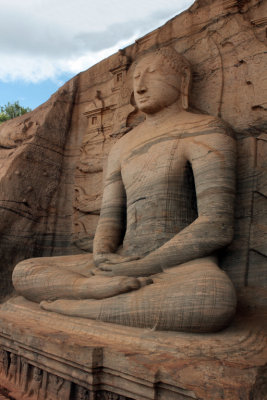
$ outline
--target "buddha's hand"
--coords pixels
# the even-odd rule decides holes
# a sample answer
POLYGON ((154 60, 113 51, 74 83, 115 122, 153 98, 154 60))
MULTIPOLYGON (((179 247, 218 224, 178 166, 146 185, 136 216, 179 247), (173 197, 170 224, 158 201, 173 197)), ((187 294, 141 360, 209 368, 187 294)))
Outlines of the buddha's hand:
POLYGON ((140 258, 135 256, 129 257, 125 257, 115 253, 101 253, 103 254, 98 254, 94 256, 94 261, 96 266, 99 267, 100 265, 111 264, 119 264, 139 259, 140 258))
POLYGON ((119 261, 119 262, 115 264, 115 258, 111 261, 114 261, 114 265, 113 263, 102 263, 97 267, 91 270, 91 274, 94 275, 98 275, 114 277, 115 276, 129 276, 138 277, 139 275, 137 271, 135 271, 135 262, 137 261, 128 261, 128 258, 126 258, 127 262, 123 262, 121 258, 117 260, 119 261))
POLYGON ((100 266, 91 272, 96 275, 115 276, 123 276, 142 277, 142 276, 146 277, 163 271, 154 265, 146 263, 144 259, 133 260, 116 264, 106 263, 99 265, 100 266))

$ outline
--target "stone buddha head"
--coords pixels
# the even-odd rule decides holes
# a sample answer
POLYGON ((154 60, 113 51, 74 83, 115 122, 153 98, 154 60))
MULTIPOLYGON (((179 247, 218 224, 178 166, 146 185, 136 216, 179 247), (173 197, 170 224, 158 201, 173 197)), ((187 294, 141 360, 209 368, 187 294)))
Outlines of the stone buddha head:
POLYGON ((141 58, 136 65, 133 76, 133 84, 135 101, 139 110, 147 114, 153 114, 174 103, 180 103, 182 109, 186 110, 188 107, 188 96, 191 78, 191 70, 189 62, 181 55, 171 48, 164 47, 158 50, 154 53, 150 53, 141 58))

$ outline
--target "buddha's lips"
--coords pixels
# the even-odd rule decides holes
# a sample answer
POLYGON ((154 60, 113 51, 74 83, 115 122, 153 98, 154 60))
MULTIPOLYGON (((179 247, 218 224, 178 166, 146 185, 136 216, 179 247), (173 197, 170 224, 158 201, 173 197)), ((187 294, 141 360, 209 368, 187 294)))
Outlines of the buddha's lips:
POLYGON ((148 97, 142 97, 144 98, 140 98, 137 100, 141 103, 144 103, 145 102, 150 98, 148 97))
POLYGON ((145 101, 149 99, 151 97, 149 96, 141 96, 143 97, 138 97, 138 100, 141 101, 145 101))

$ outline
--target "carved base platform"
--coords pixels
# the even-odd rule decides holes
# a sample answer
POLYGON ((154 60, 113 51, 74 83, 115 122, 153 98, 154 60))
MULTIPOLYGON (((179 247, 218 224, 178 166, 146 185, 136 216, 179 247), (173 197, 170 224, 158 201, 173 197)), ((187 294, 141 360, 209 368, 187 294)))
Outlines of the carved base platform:
POLYGON ((74 400, 78 399, 99 400, 173 400, 192 399, 263 400, 266 393, 266 371, 267 360, 266 337, 264 333, 264 318, 266 307, 246 309, 246 316, 239 313, 230 327, 223 331, 215 334, 190 334, 170 332, 157 332, 150 330, 131 328, 79 318, 72 318, 43 311, 37 305, 17 296, 3 304, 0 309, 0 387, 14 399, 74 400))

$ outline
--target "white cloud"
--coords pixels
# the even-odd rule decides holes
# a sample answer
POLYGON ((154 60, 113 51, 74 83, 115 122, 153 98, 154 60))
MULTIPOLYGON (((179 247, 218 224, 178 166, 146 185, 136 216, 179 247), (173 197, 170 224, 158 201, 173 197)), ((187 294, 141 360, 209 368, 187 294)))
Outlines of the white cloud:
MULTIPOLYGON (((10 55, 2 54, 0 57, 1 61, 0 66, 0 79, 5 82, 15 81, 13 80, 21 79, 27 82, 31 82, 36 83, 48 79, 56 80, 58 76, 63 73, 71 73, 76 74, 86 69, 112 54, 116 52, 119 48, 123 48, 134 41, 135 37, 129 38, 131 39, 119 41, 115 46, 96 52, 86 52, 82 55, 77 57, 61 58, 51 58, 42 56, 34 57, 28 54, 23 54, 19 53, 10 55)), ((58 85, 62 84, 62 81, 57 81, 58 85)))
POLYGON ((21 79, 30 82, 36 82, 48 79, 56 79, 63 73, 76 73, 89 67, 97 62, 131 43, 138 37, 154 29, 179 12, 192 4, 193 0, 168 0, 167 4, 162 0, 96 0, 39 0, 0 0, 1 12, 0 37, 0 80, 7 82, 21 79))
POLYGON ((61 65, 62 70, 67 67, 67 70, 71 72, 76 73, 86 69, 107 57, 113 54, 121 48, 125 47, 133 42, 138 36, 138 34, 126 40, 122 40, 116 43, 114 46, 94 52, 87 52, 81 56, 76 58, 71 58, 67 60, 65 66, 64 64, 65 60, 61 65))
POLYGON ((2 54, 0 56, 1 61, 0 66, 0 79, 5 82, 8 82, 20 79, 24 80, 28 82, 33 82, 35 83, 41 80, 55 78, 58 72, 58 66, 56 60, 50 60, 46 58, 38 57, 32 57, 26 54, 14 54, 10 55, 2 54))

